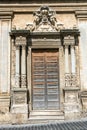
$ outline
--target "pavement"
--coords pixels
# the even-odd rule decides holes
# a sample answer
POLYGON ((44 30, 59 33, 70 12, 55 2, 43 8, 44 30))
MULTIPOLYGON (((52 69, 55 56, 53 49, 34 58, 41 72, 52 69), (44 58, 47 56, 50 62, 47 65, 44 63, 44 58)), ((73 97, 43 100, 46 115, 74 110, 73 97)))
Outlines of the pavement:
POLYGON ((84 119, 77 121, 78 120, 74 121, 69 121, 59 122, 53 123, 39 124, 27 124, 13 125, 0 125, 0 130, 87 130, 87 118, 84 119))

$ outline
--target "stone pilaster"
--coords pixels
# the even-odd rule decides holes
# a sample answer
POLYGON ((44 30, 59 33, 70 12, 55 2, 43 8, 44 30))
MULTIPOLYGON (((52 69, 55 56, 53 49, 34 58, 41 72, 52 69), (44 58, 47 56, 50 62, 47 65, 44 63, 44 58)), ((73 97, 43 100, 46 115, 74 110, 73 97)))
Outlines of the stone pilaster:
POLYGON ((16 36, 15 44, 16 48, 16 59, 15 64, 16 62, 15 77, 15 82, 16 80, 15 85, 17 85, 12 88, 12 93, 11 108, 11 112, 13 116, 12 117, 12 123, 25 123, 27 121, 28 115, 28 111, 27 96, 26 80, 26 36, 22 36, 18 35, 19 36, 16 36))
POLYGON ((64 65, 65 67, 64 60, 64 51, 63 46, 60 46, 59 49, 59 67, 60 73, 59 71, 60 75, 60 96, 61 94, 60 103, 60 110, 64 111, 62 110, 64 110, 63 106, 64 100, 63 94, 63 90, 65 86, 64 73, 64 68, 65 70, 64 65))
POLYGON ((11 87, 13 88, 15 85, 15 74, 16 70, 15 72, 16 67, 15 69, 16 65, 15 67, 16 57, 16 52, 15 39, 16 38, 12 37, 11 42, 11 87))
POLYGON ((75 48, 75 37, 73 36, 69 36, 71 35, 64 37, 65 53, 65 85, 64 92, 65 98, 64 96, 65 102, 64 100, 64 105, 65 119, 75 119, 80 117, 80 109, 81 111, 80 107, 79 98, 78 99, 79 87, 77 85, 77 79, 76 75, 77 77, 76 70, 76 63, 75 48), (70 46, 69 47, 67 50, 66 46, 70 46), (70 55, 70 58, 67 56, 70 55), (69 69, 70 67, 70 71, 69 69), (69 60, 71 61, 68 61, 69 60))

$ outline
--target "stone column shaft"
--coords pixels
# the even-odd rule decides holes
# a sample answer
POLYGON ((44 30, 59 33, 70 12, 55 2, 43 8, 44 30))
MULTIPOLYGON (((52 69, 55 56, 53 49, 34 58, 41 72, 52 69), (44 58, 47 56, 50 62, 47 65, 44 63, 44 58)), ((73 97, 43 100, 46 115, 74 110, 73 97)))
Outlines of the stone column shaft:
POLYGON ((74 46, 71 46, 71 73, 74 73, 75 75, 76 71, 76 67, 75 54, 75 50, 74 46))
POLYGON ((21 87, 26 87, 26 45, 23 45, 22 47, 22 51, 21 64, 21 87))
POLYGON ((65 73, 69 73, 69 61, 68 50, 68 46, 65 46, 65 73))
POLYGON ((20 46, 16 46, 16 76, 15 74, 16 78, 15 76, 16 80, 15 78, 16 82, 15 80, 16 84, 15 82, 16 86, 16 87, 20 87, 20 46))

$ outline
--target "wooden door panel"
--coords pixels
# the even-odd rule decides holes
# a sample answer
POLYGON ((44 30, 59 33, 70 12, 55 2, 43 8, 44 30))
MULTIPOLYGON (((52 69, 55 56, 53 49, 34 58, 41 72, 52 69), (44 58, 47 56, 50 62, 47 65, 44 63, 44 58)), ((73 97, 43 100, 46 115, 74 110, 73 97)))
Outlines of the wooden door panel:
POLYGON ((32 96, 33 94, 33 109, 58 109, 59 107, 59 65, 58 60, 59 62, 58 57, 58 50, 48 50, 50 51, 46 50, 33 50, 32 53, 32 84, 33 88, 32 92, 33 90, 32 96))

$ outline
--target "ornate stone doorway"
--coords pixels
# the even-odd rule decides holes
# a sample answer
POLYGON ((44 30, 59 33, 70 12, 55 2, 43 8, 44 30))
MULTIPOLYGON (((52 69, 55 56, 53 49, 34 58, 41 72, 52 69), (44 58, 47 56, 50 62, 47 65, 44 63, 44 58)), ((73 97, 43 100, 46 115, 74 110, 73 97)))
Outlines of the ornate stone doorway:
POLYGON ((64 29, 62 25, 59 24, 54 16, 54 11, 52 11, 47 7, 41 7, 40 10, 35 12, 36 17, 33 24, 28 24, 26 28, 23 30, 12 30, 10 34, 11 35, 12 43, 12 59, 11 78, 12 90, 11 109, 12 113, 17 114, 15 113, 20 114, 19 113, 27 119, 27 118, 29 114, 29 120, 64 120, 64 116, 65 114, 65 118, 69 117, 69 112, 73 117, 72 113, 72 109, 74 114, 76 111, 78 115, 79 111, 79 103, 78 99, 79 87, 79 69, 77 68, 78 60, 78 39, 79 33, 78 29, 64 29))
POLYGON ((35 51, 35 48, 32 52, 32 94, 33 110, 50 110, 55 109, 53 110, 57 109, 58 111, 59 107, 59 103, 60 105, 59 100, 59 62, 58 53, 58 49, 53 49, 55 50, 49 49, 36 49, 35 51))

